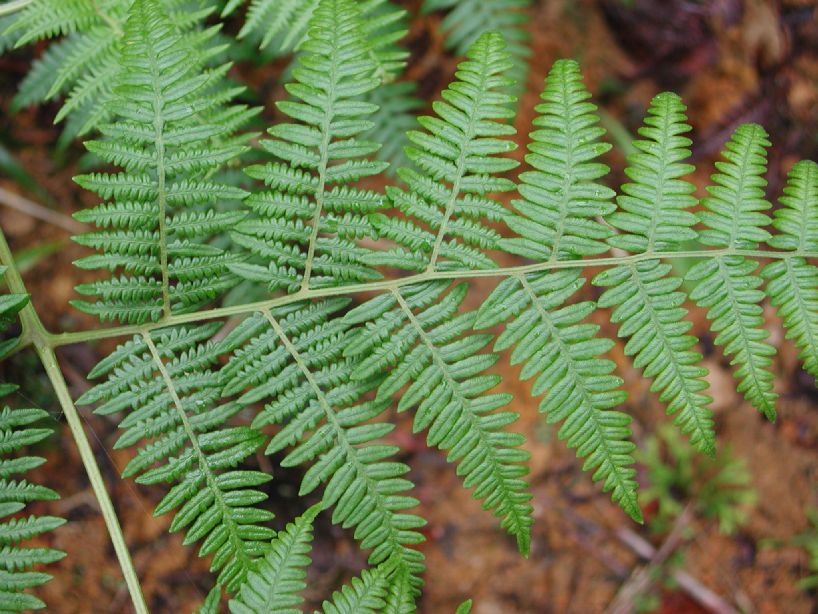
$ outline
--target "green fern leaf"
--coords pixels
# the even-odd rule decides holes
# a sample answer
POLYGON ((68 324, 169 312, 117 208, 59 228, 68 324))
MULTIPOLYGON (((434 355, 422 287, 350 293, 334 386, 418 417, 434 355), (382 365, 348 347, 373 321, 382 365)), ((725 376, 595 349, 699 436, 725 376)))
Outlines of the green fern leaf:
POLYGON ((207 179, 211 174, 246 150, 243 145, 229 136, 232 127, 245 121, 257 111, 240 106, 230 108, 226 103, 241 90, 223 88, 223 68, 200 72, 202 63, 196 47, 187 43, 172 25, 156 0, 136 0, 125 28, 122 71, 108 107, 121 120, 101 129, 111 140, 88 142, 87 148, 107 162, 123 167, 125 173, 80 175, 75 181, 111 201, 78 216, 81 220, 94 222, 101 230, 81 235, 75 240, 102 253, 78 261, 82 268, 102 268, 119 274, 114 277, 79 286, 79 293, 96 297, 96 302, 74 301, 75 307, 104 319, 140 323, 175 313, 195 311, 239 281, 226 267, 237 258, 212 244, 211 239, 234 225, 242 215, 236 211, 214 212, 211 207, 242 199, 246 192, 207 179))
MULTIPOLYGON (((699 306, 707 308, 712 330, 717 333, 715 341, 731 359, 731 363, 739 366, 734 375, 739 380, 738 391, 771 421, 775 419, 775 402, 777 395, 773 390, 773 375, 769 369, 775 349, 765 341, 769 334, 764 328, 762 301, 765 295, 759 288, 763 281, 754 273, 758 266, 756 262, 744 256, 725 254, 697 263, 685 277, 698 285, 690 296, 699 306)), ((700 239, 704 244, 729 249, 754 249, 760 241, 767 241, 771 235, 766 229, 771 219, 763 212, 771 207, 764 197, 766 162, 766 148, 770 145, 765 130, 758 125, 746 124, 737 128, 721 155, 727 160, 715 163, 719 172, 712 177, 714 184, 707 189, 711 197, 702 200, 705 210, 698 215, 707 229, 701 232, 700 239)))
POLYGON ((479 309, 476 326, 483 328, 493 327, 513 317, 495 342, 495 351, 514 347, 511 356, 512 365, 525 362, 520 378, 527 379, 536 376, 532 391, 536 395, 546 393, 539 407, 550 423, 563 422, 558 437, 577 450, 577 457, 586 459, 582 469, 593 472, 593 479, 603 481, 603 488, 634 520, 643 521, 636 494, 637 486, 631 453, 635 447, 630 441, 630 416, 613 409, 624 401, 627 395, 621 388, 622 380, 612 374, 614 362, 599 357, 612 347, 613 342, 595 337, 599 326, 582 322, 597 307, 590 301, 569 305, 564 305, 584 283, 577 270, 569 269, 552 273, 536 273, 503 280, 479 309))
POLYGON ((236 598, 229 602, 231 614, 300 614, 299 606, 304 600, 299 594, 305 588, 306 568, 311 562, 309 555, 312 538, 312 524, 315 517, 320 510, 320 506, 314 506, 280 532, 273 539, 270 551, 258 564, 258 568, 250 573, 240 589, 236 598))
POLYGON ((355 363, 342 357, 347 326, 339 317, 328 317, 347 304, 346 298, 311 304, 298 304, 260 313, 246 319, 222 341, 220 352, 233 352, 222 371, 225 395, 241 393, 236 404, 241 406, 268 400, 253 422, 254 429, 275 423, 281 426, 267 447, 268 455, 291 447, 281 464, 290 467, 311 463, 302 480, 300 494, 304 496, 324 484, 323 505, 334 508, 332 521, 345 527, 355 527, 355 536, 364 548, 371 548, 370 563, 375 566, 388 561, 395 565, 396 572, 409 574, 414 598, 420 582, 418 576, 423 569, 423 554, 409 547, 424 541, 417 529, 424 525, 424 520, 403 511, 417 505, 417 500, 404 494, 413 485, 403 477, 408 470, 405 465, 389 460, 398 450, 396 446, 376 442, 394 430, 394 425, 373 420, 382 414, 388 403, 381 400, 362 400, 377 384, 377 379, 353 380, 350 376, 355 363))
MULTIPOLYGON (((107 106, 112 96, 111 84, 118 73, 119 45, 131 0, 103 0, 92 4, 83 0, 40 0, 29 4, 22 10, 12 15, 5 34, 15 39, 17 46, 65 35, 65 38, 50 45, 41 57, 33 63, 32 69, 21 83, 19 91, 12 104, 13 111, 63 95, 66 99, 57 116, 57 121, 68 120, 60 142, 63 147, 76 136, 85 134, 110 120, 112 115, 107 106)), ((186 40, 203 42, 216 34, 218 27, 197 33, 196 28, 212 11, 212 7, 199 0, 162 0, 162 4, 174 25, 184 32, 186 40)))
MULTIPOLYGON (((603 307, 615 307, 612 320, 620 324, 619 335, 629 338, 624 350, 653 382, 651 390, 658 393, 669 415, 676 415, 675 423, 690 437, 691 444, 709 455, 715 454, 714 423, 709 405, 712 400, 707 394, 706 369, 700 365, 701 355, 693 349, 698 339, 687 333, 692 325, 683 306, 687 295, 680 289, 682 280, 672 274, 672 267, 657 260, 649 260, 617 267, 599 274, 594 280, 595 285, 609 287, 598 302, 603 307)), ((633 142, 637 152, 630 157, 626 173, 633 182, 622 185, 622 195, 617 198, 619 209, 607 218, 611 225, 623 231, 608 239, 611 245, 635 253, 675 251, 698 235, 692 227, 698 219, 689 209, 697 203, 692 194, 694 186, 682 178, 693 170, 693 166, 681 162, 690 155, 684 104, 675 94, 661 93, 653 99, 640 134, 644 138, 633 142)))
POLYGON ((501 526, 516 537, 520 551, 528 555, 530 541, 531 509, 525 476, 528 456, 520 447, 524 440, 522 436, 501 430, 519 417, 514 411, 496 411, 511 402, 510 394, 485 394, 499 382, 499 377, 483 373, 498 360, 496 354, 478 354, 490 341, 491 335, 462 335, 473 328, 476 313, 457 314, 466 293, 468 284, 458 284, 443 298, 448 282, 431 282, 383 295, 350 311, 344 319, 351 324, 367 323, 348 340, 345 353, 355 360, 354 379, 364 381, 392 368, 378 389, 377 399, 387 399, 409 384, 398 403, 398 412, 416 406, 414 431, 427 430, 427 443, 448 452, 448 461, 454 462, 467 487, 474 488, 474 497, 501 519, 501 526))
MULTIPOLYGON (((11 476, 23 474, 43 464, 45 460, 41 457, 18 455, 23 448, 37 444, 53 434, 51 428, 35 427, 34 424, 48 418, 48 413, 40 409, 11 408, 5 405, 0 411, 0 612, 20 612, 47 607, 44 602, 26 591, 43 585, 52 578, 48 573, 30 571, 32 567, 53 563, 63 559, 66 553, 52 548, 22 546, 21 543, 39 537, 56 529, 65 523, 64 519, 51 516, 19 516, 28 503, 59 499, 57 493, 48 488, 30 483, 24 479, 15 479, 11 476)), ((26 294, 12 294, 0 297, 0 328, 6 329, 29 300, 26 294)), ((17 346, 18 340, 13 338, 2 343, 0 351, 5 353, 17 346)), ((17 385, 1 384, 0 395, 6 396, 17 390, 17 385)), ((0 276, 5 271, 5 267, 0 267, 0 276)))
MULTIPOLYGON (((802 257, 791 257, 767 264, 761 272, 761 276, 767 281, 765 290, 783 321, 787 332, 787 338, 794 339, 806 371, 818 379, 818 267, 809 263, 802 257)), ((773 247, 785 250, 818 251, 818 165, 810 161, 800 161, 791 169, 781 202, 782 207, 776 210, 773 225, 779 230, 779 234, 770 238, 767 242, 773 247)))
POLYGON ((200 556, 212 555, 211 569, 218 572, 218 582, 229 590, 236 590, 260 557, 267 553, 273 532, 260 524, 272 519, 272 514, 255 506, 268 497, 256 488, 272 478, 259 471, 234 469, 263 443, 261 434, 247 427, 226 425, 227 421, 242 409, 237 403, 218 404, 222 388, 221 379, 209 369, 217 359, 219 346, 212 342, 200 343, 200 338, 212 332, 212 327, 181 327, 145 333, 118 347, 113 356, 99 364, 93 375, 108 375, 108 380, 91 389, 78 400, 79 405, 103 401, 96 411, 103 415, 126 412, 120 423, 121 435, 114 447, 119 448, 138 445, 136 453, 123 471, 123 477, 135 476, 138 484, 176 483, 156 507, 157 516, 176 509, 170 531, 186 530, 185 544, 202 541, 200 556))
MULTIPOLYGON (((353 578, 349 584, 343 586, 341 590, 334 592, 331 601, 324 601, 320 614, 376 614, 383 611, 385 604, 384 598, 387 592, 387 578, 383 565, 372 570, 364 570, 359 578, 353 578)), ((414 605, 413 609, 408 611, 415 612, 414 605)), ((319 614, 319 610, 314 613, 319 614)))
POLYGON ((259 268, 234 267, 233 271, 247 278, 267 282, 268 290, 322 287, 379 279, 381 275, 365 263, 365 256, 370 250, 361 246, 357 239, 377 236, 367 215, 385 206, 381 195, 348 185, 362 178, 379 174, 388 165, 364 158, 380 149, 380 144, 356 138, 373 127, 368 118, 377 108, 361 98, 378 86, 377 67, 363 38, 359 8, 349 0, 322 0, 312 19, 310 32, 293 73, 296 82, 289 85, 288 90, 295 100, 278 103, 279 110, 301 124, 279 124, 268 130, 273 139, 262 141, 264 148, 282 162, 251 166, 246 171, 251 177, 264 181, 270 190, 254 194, 246 201, 255 216, 237 226, 233 239, 264 262, 267 273, 259 268))
POLYGON ((514 116, 509 104, 515 99, 500 90, 510 82, 504 74, 510 65, 502 35, 489 32, 478 39, 467 53, 469 60, 458 65, 457 78, 442 94, 444 100, 433 104, 437 117, 423 116, 418 121, 426 131, 410 131, 408 136, 412 144, 405 152, 416 168, 402 168, 397 172, 408 187, 408 191, 392 186, 387 191, 392 203, 404 213, 422 222, 426 229, 399 219, 382 215, 372 216, 379 235, 396 242, 400 247, 371 255, 373 264, 428 271, 496 267, 495 263, 484 251, 496 247, 500 234, 483 221, 498 221, 506 215, 505 209, 485 194, 513 190, 513 182, 498 175, 515 167, 518 162, 496 155, 514 150, 516 145, 505 137, 515 134, 514 128, 504 122, 514 116))
POLYGON ((505 251, 535 260, 566 259, 599 254, 609 250, 605 240, 611 235, 610 229, 597 221, 599 217, 610 214, 615 208, 610 201, 616 193, 596 182, 610 170, 596 159, 611 148, 598 140, 605 133, 594 114, 596 107, 586 100, 591 96, 583 84, 578 64, 570 60, 560 60, 554 64, 545 83, 541 98, 544 102, 535 108, 538 114, 533 123, 537 129, 531 133, 526 161, 534 170, 521 173, 518 189, 523 199, 511 202, 520 214, 506 217, 506 224, 520 236, 500 240, 500 247, 505 251))

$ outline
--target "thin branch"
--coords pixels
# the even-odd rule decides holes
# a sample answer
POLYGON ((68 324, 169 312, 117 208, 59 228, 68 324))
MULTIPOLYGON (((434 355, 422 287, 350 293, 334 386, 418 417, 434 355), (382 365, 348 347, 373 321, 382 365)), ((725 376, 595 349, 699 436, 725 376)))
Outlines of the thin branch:
POLYGON ((606 610, 607 614, 628 614, 634 611, 634 605, 637 599, 648 591, 656 579, 656 572, 663 568, 668 559, 681 543, 686 529, 692 517, 692 510, 689 504, 676 519, 669 534, 658 550, 654 550, 649 559, 648 563, 635 569, 628 580, 623 584, 612 603, 606 610))
POLYGON ((86 227, 72 218, 48 208, 43 205, 19 195, 4 188, 0 187, 0 204, 45 222, 63 229, 72 234, 77 234, 85 231, 86 227))
POLYGON ((0 5, 0 16, 8 15, 23 9, 30 4, 34 3, 34 0, 12 0, 12 1, 2 5, 0 5))
MULTIPOLYGON (((727 601, 705 586, 694 577, 683 570, 677 570, 670 573, 674 581, 692 598, 708 611, 714 614, 740 614, 727 601)), ((656 554, 656 549, 642 537, 630 529, 625 528, 617 531, 616 536, 619 541, 628 547, 637 555, 645 559, 652 559, 656 554)))

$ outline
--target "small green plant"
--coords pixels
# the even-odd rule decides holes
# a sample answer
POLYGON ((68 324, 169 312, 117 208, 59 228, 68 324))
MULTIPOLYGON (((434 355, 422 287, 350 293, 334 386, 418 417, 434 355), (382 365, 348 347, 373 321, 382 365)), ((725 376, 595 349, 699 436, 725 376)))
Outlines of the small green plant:
POLYGON ((725 534, 731 534, 747 520, 750 511, 757 501, 757 494, 752 485, 751 475, 743 458, 733 456, 729 447, 720 450, 715 457, 698 456, 675 430, 662 425, 655 434, 649 436, 643 449, 637 456, 637 460, 645 465, 647 486, 641 490, 641 500, 645 507, 656 506, 656 512, 650 516, 648 524, 652 532, 665 533, 687 505, 692 505, 694 513, 702 518, 717 521, 720 531, 725 534))
MULTIPOLYGON (((366 550, 370 567, 324 602, 323 612, 415 613, 426 570, 422 509, 393 439, 390 409, 412 413, 412 428, 442 452, 474 496, 529 556, 533 518, 524 441, 494 365, 505 351, 532 385, 540 410, 602 488, 633 520, 642 521, 626 392, 607 353, 614 345, 589 318, 606 309, 631 357, 682 434, 664 435, 684 472, 666 474, 654 463, 652 485, 664 508, 672 510, 671 488, 684 488, 729 530, 740 521, 737 504, 750 502, 745 470, 718 454, 706 374, 687 313, 692 304, 705 311, 716 343, 736 368, 737 389, 765 418, 775 419, 771 344, 762 312, 765 299, 773 303, 809 374, 818 370, 818 164, 804 160, 793 167, 774 216, 764 193, 768 139, 761 125, 741 125, 728 140, 702 203, 693 196, 685 106, 676 94, 661 93, 652 101, 626 171, 629 181, 616 192, 605 184, 609 169, 599 158, 610 149, 576 61, 557 61, 544 84, 521 172, 516 174, 513 73, 520 60, 499 32, 483 32, 471 42, 452 82, 406 135, 405 164, 390 178, 377 125, 378 97, 406 58, 395 46, 394 14, 383 1, 319 0, 309 19, 275 124, 269 128, 252 165, 242 160, 257 135, 245 129, 258 111, 233 101, 243 92, 225 78, 230 65, 216 61, 223 45, 200 20, 185 26, 164 0, 98 3, 15 0, 1 10, 22 9, 10 32, 28 32, 17 43, 69 32, 59 49, 82 39, 108 6, 118 14, 116 37, 106 19, 106 77, 92 103, 99 135, 85 145, 107 168, 75 179, 102 200, 76 217, 94 228, 75 239, 90 251, 76 265, 98 272, 73 306, 119 326, 58 334, 46 330, 31 304, 20 307, 21 351, 32 348, 39 356, 79 446, 138 614, 148 611, 113 508, 80 423, 76 405, 93 405, 99 415, 116 416, 121 433, 115 447, 132 450, 124 476, 166 490, 154 512, 173 515, 170 527, 210 560, 214 586, 199 612, 217 612, 224 601, 233 612, 298 611, 315 515, 325 512, 366 550), (301 468, 300 495, 318 497, 319 503, 279 532, 265 503, 271 476, 252 465, 257 451, 280 457, 281 471, 301 468), (60 346, 122 337, 123 342, 88 374, 98 383, 74 401, 54 353, 60 346), (475 311, 463 307, 477 277, 496 280, 490 294, 475 311), (225 294, 242 285, 266 294, 262 300, 219 305, 225 294), (221 170, 243 167, 247 190, 223 179, 221 170), (603 289, 598 301, 576 298, 587 283, 603 289), (715 475, 698 474, 706 465, 693 450, 715 457, 715 475), (689 261, 684 281, 670 263, 689 261)), ((13 294, 26 292, 7 243, 0 234, 0 254, 13 294)))
POLYGON ((810 509, 805 513, 810 524, 809 528, 796 536, 788 543, 803 549, 807 555, 808 559, 808 574, 799 581, 799 587, 805 591, 813 591, 818 588, 818 510, 814 509, 810 509))

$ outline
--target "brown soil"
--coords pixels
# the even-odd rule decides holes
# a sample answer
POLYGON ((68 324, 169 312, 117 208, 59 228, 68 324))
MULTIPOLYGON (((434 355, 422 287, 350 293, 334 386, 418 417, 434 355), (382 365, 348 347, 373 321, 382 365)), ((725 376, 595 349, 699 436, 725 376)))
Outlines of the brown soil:
MULTIPOLYGON (((705 183, 713 156, 739 121, 758 121, 766 126, 776 147, 771 157, 770 190, 776 194, 786 171, 797 158, 818 158, 818 2, 807 0, 636 1, 630 10, 619 0, 535 1, 529 24, 534 60, 518 126, 527 133, 541 83, 553 59, 567 55, 580 58, 588 84, 611 121, 633 133, 652 94, 671 87, 685 98, 695 133, 696 182, 705 183)), ((528 436, 536 522, 530 559, 524 560, 491 516, 481 511, 437 452, 428 450, 403 422, 398 434, 428 524, 424 549, 429 567, 420 611, 425 614, 450 614, 464 597, 474 597, 476 614, 601 613, 640 562, 614 535, 623 526, 643 533, 608 501, 536 411, 537 403, 504 357, 498 367, 521 415, 517 428, 528 436)), ((795 548, 761 548, 762 539, 788 539, 806 527, 805 508, 818 505, 818 418, 816 385, 798 369, 795 353, 771 312, 769 325, 781 350, 776 363, 780 418, 770 425, 736 394, 728 363, 714 352, 701 313, 693 310, 694 331, 702 337, 714 395, 719 437, 749 462, 760 501, 743 530, 732 537, 720 536, 715 525, 697 519, 694 537, 686 543, 685 570, 724 599, 747 612, 801 614, 818 611, 815 596, 798 591, 795 583, 805 573, 806 557, 795 548)), ((60 491, 62 501, 38 507, 38 511, 59 514, 72 521, 57 531, 52 543, 69 555, 50 571, 57 577, 41 593, 53 611, 62 614, 130 612, 127 592, 72 439, 42 381, 30 376, 35 363, 21 359, 2 366, 4 381, 27 380, 26 400, 52 409, 59 423, 57 440, 44 452, 50 462, 33 477, 60 491)), ((127 452, 111 452, 116 424, 84 411, 87 428, 120 515, 149 603, 156 613, 189 612, 200 602, 210 583, 207 565, 177 535, 167 535, 168 519, 151 516, 162 491, 143 488, 116 477, 129 458, 127 452)), ((71 146, 61 158, 52 153, 60 128, 51 126, 57 105, 0 116, 0 140, 66 215, 94 201, 69 180, 77 171, 81 147, 71 146)), ((94 328, 94 321, 67 306, 75 285, 89 276, 70 265, 82 250, 68 241, 59 256, 46 258, 25 275, 37 309, 51 330, 94 328)), ((314 606, 366 564, 350 536, 320 517, 307 597, 314 606)), ((451 76, 455 60, 444 52, 437 15, 416 20, 409 39, 413 54, 409 74, 431 100, 451 76)), ((613 352, 631 397, 625 409, 634 416, 638 441, 665 417, 646 381, 627 363, 620 348, 613 352)), ((65 231, 2 208, 0 224, 16 251, 67 237, 65 231)), ((68 347, 59 354, 75 397, 88 386, 84 376, 111 344, 94 347, 68 347)), ((307 505, 295 498, 298 476, 277 469, 270 500, 280 526, 307 505)), ((0 58, 0 108, 7 109, 16 84, 29 68, 31 48, 0 58)), ((236 76, 262 93, 265 103, 282 94, 275 84, 281 64, 237 67, 236 76)), ((665 591, 659 613, 707 612, 678 591, 665 591)), ((0 186, 39 200, 10 178, 0 177, 0 186)), ((612 153, 609 161, 619 182, 623 159, 612 153)), ((598 314, 604 332, 613 338, 616 330, 598 314)), ((485 287, 468 299, 477 305, 485 287)))

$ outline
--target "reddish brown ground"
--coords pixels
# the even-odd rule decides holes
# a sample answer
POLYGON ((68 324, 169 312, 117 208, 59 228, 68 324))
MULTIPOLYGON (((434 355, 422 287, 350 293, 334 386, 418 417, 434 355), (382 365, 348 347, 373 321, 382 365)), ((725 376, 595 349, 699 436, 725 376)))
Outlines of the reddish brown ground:
MULTIPOLYGON (((528 92, 521 102, 520 132, 526 134, 542 80, 552 60, 567 55, 580 58, 588 83, 611 120, 633 133, 651 96, 665 87, 678 91, 688 103, 696 141, 697 182, 705 182, 712 157, 739 121, 759 121, 770 130, 775 147, 771 158, 770 189, 776 191, 787 168, 799 157, 818 158, 818 2, 811 0, 739 0, 636 2, 637 12, 624 10, 618 0, 535 1, 529 26, 534 52, 528 92)), ((405 427, 398 432, 428 524, 426 551, 429 568, 421 613, 450 614, 464 596, 473 596, 476 614, 601 613, 639 561, 612 536, 622 526, 637 530, 578 469, 579 465, 537 413, 527 384, 519 384, 505 357, 498 367, 522 417, 517 427, 529 438, 536 523, 530 560, 522 560, 512 543, 459 485, 452 470, 405 427)), ((748 459, 760 500, 746 527, 733 537, 721 537, 713 524, 697 521, 694 537, 686 546, 686 570, 731 603, 748 612, 802 614, 818 610, 813 596, 799 592, 794 584, 805 571, 806 558, 795 549, 760 549, 761 539, 788 538, 806 527, 804 508, 818 505, 818 416, 815 383, 798 371, 793 347, 783 343, 776 365, 780 419, 769 425, 736 394, 728 363, 712 352, 701 314, 694 310, 695 331, 703 336, 714 396, 720 440, 748 459)), ((57 576, 42 592, 52 611, 62 614, 130 612, 119 571, 68 429, 61 422, 58 439, 45 453, 50 463, 35 477, 60 491, 63 501, 38 507, 72 521, 57 532, 52 544, 68 552, 68 557, 51 571, 57 576)), ((179 537, 167 535, 168 518, 153 519, 151 510, 163 493, 116 478, 128 458, 127 452, 111 452, 115 423, 85 412, 86 423, 125 529, 148 600, 156 613, 190 612, 208 588, 207 567, 179 537)), ((0 140, 52 198, 58 210, 67 214, 94 201, 71 182, 82 149, 74 145, 60 158, 51 153, 59 131, 51 125, 56 105, 0 117, 0 140)), ((37 309, 53 330, 94 327, 93 321, 66 306, 83 274, 69 265, 82 251, 68 242, 62 253, 41 262, 25 275, 37 309)), ((307 597, 315 604, 365 563, 350 536, 320 518, 307 597)), ((433 98, 450 76, 455 62, 443 52, 437 16, 418 20, 409 39, 414 54, 410 71, 426 97, 433 98)), ((613 353, 632 396, 626 409, 635 417, 638 440, 664 417, 647 384, 616 349, 613 353)), ((0 207, 0 224, 17 250, 67 238, 65 232, 0 207)), ((111 346, 65 348, 60 355, 75 397, 88 387, 84 375, 111 346)), ((3 380, 27 382, 26 393, 34 401, 58 412, 44 382, 32 374, 37 364, 22 358, 4 366, 3 380)), ((271 492, 273 507, 282 523, 306 506, 294 498, 297 477, 279 470, 271 492)), ((30 49, 0 59, 0 108, 7 109, 15 85, 28 68, 30 49)), ((269 101, 282 94, 275 81, 280 65, 259 67, 241 66, 235 72, 269 101)), ((705 612, 680 593, 667 592, 660 613, 705 612)), ((39 199, 11 180, 0 178, 0 186, 39 199)), ((776 344, 783 338, 778 320, 768 321, 776 344)), ((619 182, 623 159, 615 154, 609 158, 619 182)), ((604 332, 614 336, 614 328, 598 313, 604 332)), ((482 294, 473 292, 470 299, 476 306, 482 294)))

